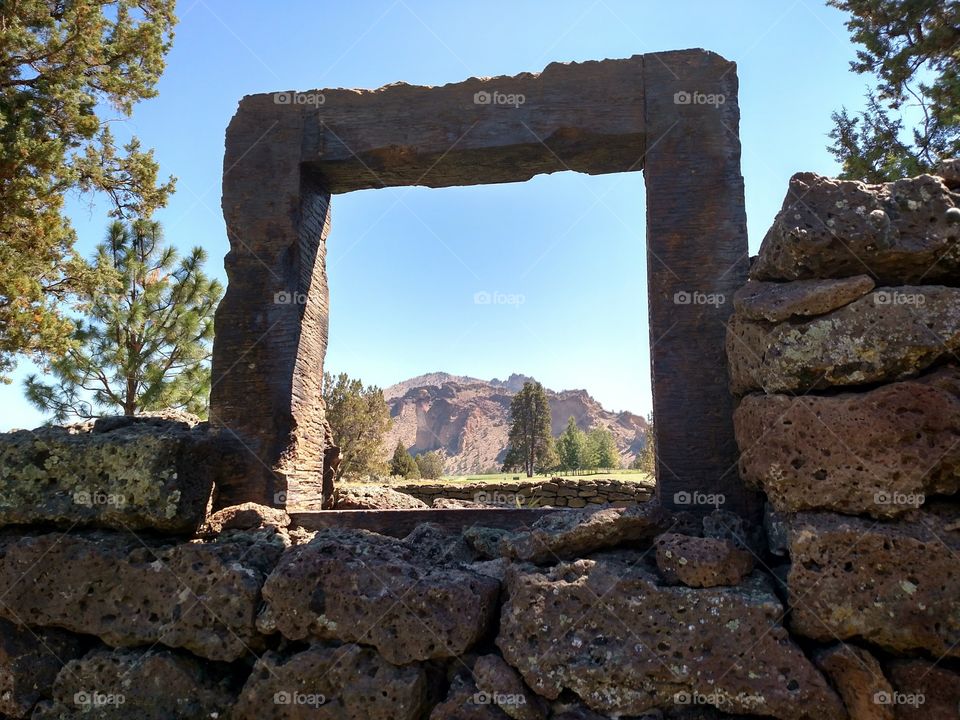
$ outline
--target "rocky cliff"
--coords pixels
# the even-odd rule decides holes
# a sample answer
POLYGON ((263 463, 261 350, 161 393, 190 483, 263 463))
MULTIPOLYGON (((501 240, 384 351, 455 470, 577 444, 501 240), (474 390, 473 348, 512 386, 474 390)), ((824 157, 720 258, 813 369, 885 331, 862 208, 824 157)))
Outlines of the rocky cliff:
MULTIPOLYGON (((515 373, 505 380, 494 379, 490 381, 438 372, 419 376, 386 388, 384 392, 394 423, 383 445, 391 453, 399 439, 415 454, 434 450, 441 451, 446 458, 444 471, 450 474, 477 473, 501 464, 506 450, 509 425, 509 409, 512 396, 531 378, 515 373)), ((582 430, 599 426, 609 428, 615 438, 622 462, 628 464, 644 446, 647 423, 643 417, 627 411, 616 413, 606 410, 584 390, 566 390, 557 392, 547 389, 554 435, 561 433, 572 415, 582 430)))

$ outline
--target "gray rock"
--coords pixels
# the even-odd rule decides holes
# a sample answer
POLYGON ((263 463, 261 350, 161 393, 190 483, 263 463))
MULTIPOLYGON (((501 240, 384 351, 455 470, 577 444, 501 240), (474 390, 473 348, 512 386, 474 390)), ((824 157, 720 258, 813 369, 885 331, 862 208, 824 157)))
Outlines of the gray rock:
POLYGON ((82 654, 84 650, 84 643, 81 638, 57 629, 29 628, 0 619, 0 713, 13 718, 26 718, 39 700, 51 698, 53 682, 64 665, 82 654))
POLYGON ((782 283, 759 281, 750 281, 734 295, 734 308, 736 313, 748 319, 778 322, 797 316, 814 316, 826 313, 848 304, 874 289, 875 283, 867 274, 847 278, 818 280, 801 280, 782 283))

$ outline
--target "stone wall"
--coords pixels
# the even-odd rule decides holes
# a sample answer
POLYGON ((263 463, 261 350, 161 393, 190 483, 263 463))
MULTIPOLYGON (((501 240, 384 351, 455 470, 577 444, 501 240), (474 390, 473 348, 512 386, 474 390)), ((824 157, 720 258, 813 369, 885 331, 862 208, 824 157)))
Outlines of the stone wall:
POLYGON ((349 528, 314 530, 294 526, 285 511, 249 503, 210 513, 218 488, 229 483, 234 452, 221 436, 189 420, 109 419, 84 427, 0 435, 0 717, 41 720, 95 718, 197 719, 366 718, 373 720, 549 720, 774 718, 780 720, 956 720, 960 706, 960 519, 957 474, 960 439, 960 366, 951 349, 960 324, 952 303, 956 276, 940 268, 922 271, 921 253, 933 262, 953 263, 958 212, 953 178, 926 177, 875 187, 799 175, 753 266, 753 279, 738 295, 728 337, 742 477, 766 498, 765 524, 753 525, 725 509, 674 512, 654 500, 625 507, 572 508, 508 532, 472 521, 456 533, 425 522, 403 539, 349 528))
POLYGON ((562 507, 581 508, 590 505, 601 505, 608 504, 621 507, 650 500, 655 490, 654 485, 607 478, 562 478, 556 477, 546 481, 530 481, 524 480, 493 483, 474 483, 468 482, 444 483, 423 481, 392 486, 394 490, 410 495, 432 507, 437 500, 453 500, 474 503, 523 507, 562 507))

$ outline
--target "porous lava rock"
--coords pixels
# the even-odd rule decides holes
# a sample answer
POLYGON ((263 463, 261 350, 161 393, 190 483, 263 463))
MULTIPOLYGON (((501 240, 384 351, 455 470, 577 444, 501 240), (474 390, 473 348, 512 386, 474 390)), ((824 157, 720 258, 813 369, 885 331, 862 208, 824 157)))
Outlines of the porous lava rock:
POLYGON ((334 509, 341 510, 367 510, 412 509, 429 509, 428 505, 422 501, 410 495, 386 487, 378 486, 356 485, 358 486, 342 486, 335 489, 334 494, 334 509))
POLYGON ((214 483, 234 452, 233 446, 219 435, 181 420, 134 418, 110 418, 80 427, 46 427, 0 434, 0 525, 23 524, 57 524, 68 528, 83 524, 125 530, 155 530, 170 533, 192 534, 203 521, 214 483))
POLYGON ((428 720, 510 720, 510 716, 505 713, 484 693, 479 690, 472 680, 458 675, 453 681, 444 700, 433 708, 428 720))
POLYGON ((950 210, 960 205, 960 195, 949 190, 941 177, 926 175, 879 184, 834 179, 803 171, 792 176, 783 206, 763 240, 756 260, 749 271, 751 279, 776 281, 841 277, 868 274, 878 280, 878 284, 939 283, 955 285, 960 279, 960 223, 950 210))
POLYGON ((498 655, 492 654, 479 657, 474 664, 473 671, 476 686, 481 693, 513 720, 546 720, 548 709, 546 702, 527 687, 517 672, 498 655))
POLYGON ((789 282, 750 281, 734 295, 734 309, 737 314, 748 319, 778 322, 797 316, 814 316, 824 314, 850 303, 874 289, 876 283, 868 275, 858 275, 847 278, 800 280, 789 282))
POLYGON ((12 718, 26 718, 39 700, 51 698, 51 686, 65 664, 85 652, 83 639, 61 630, 46 628, 29 628, 0 619, 0 713, 12 718))
POLYGON ((866 514, 880 519, 900 516, 923 504, 927 496, 957 493, 960 489, 960 369, 948 365, 921 378, 884 385, 865 392, 825 396, 747 395, 734 413, 736 436, 741 450, 740 473, 749 487, 763 490, 776 511, 830 510, 850 514, 866 514))
POLYGON ((677 520, 655 501, 625 508, 611 507, 601 509, 560 512, 543 516, 526 529, 504 536, 500 541, 499 549, 503 556, 515 560, 533 562, 539 564, 577 557, 584 554, 625 544, 649 545, 656 536, 676 526, 677 520))
POLYGON ((657 538, 655 543, 657 567, 665 581, 671 584, 681 584, 694 588, 738 585, 753 569, 753 556, 747 551, 737 548, 731 541, 709 538, 700 538, 674 533, 665 533, 657 538))
POLYGON ((893 693, 893 689, 884 674, 879 662, 869 651, 853 645, 840 643, 818 650, 814 655, 814 662, 826 675, 840 694, 851 720, 895 720, 893 706, 879 702, 893 693))
POLYGON ((832 312, 809 319, 797 319, 776 323, 748 319, 735 313, 728 325, 726 343, 732 391, 739 395, 758 390, 768 393, 804 393, 808 391, 895 381, 915 376, 939 361, 952 359, 960 350, 960 289, 930 285, 880 288, 832 312))
POLYGON ((895 653, 926 651, 936 656, 960 657, 960 564, 956 561, 960 550, 960 528, 948 529, 958 516, 956 505, 917 510, 911 517, 891 523, 827 513, 801 513, 787 517, 788 549, 792 564, 787 578, 792 631, 819 641, 860 639, 895 653))
POLYGON ((239 537, 230 541, 149 546, 129 535, 105 532, 94 532, 81 535, 56 533, 10 539, 0 545, 0 586, 6 589, 0 615, 29 625, 52 626, 97 636, 114 648, 159 643, 171 647, 181 647, 210 660, 233 661, 262 646, 255 624, 257 610, 261 602, 260 588, 283 548, 255 538, 239 537))
POLYGON ((712 705, 726 712, 747 712, 786 720, 846 718, 841 701, 779 623, 785 610, 761 575, 753 576, 736 588, 693 589, 680 586, 665 586, 635 558, 597 556, 593 559, 561 563, 549 569, 515 566, 507 576, 507 600, 503 607, 497 644, 505 660, 515 667, 535 693, 556 700, 565 689, 573 691, 594 711, 613 716, 634 716, 651 709, 694 703, 712 705))
POLYGON ((415 664, 397 667, 387 662, 373 650, 352 644, 335 647, 315 644, 307 649, 289 656, 269 651, 257 661, 230 716, 234 720, 254 720, 311 717, 376 720, 417 720, 424 715, 427 699, 427 675, 423 668, 415 664))
POLYGON ((897 720, 955 720, 960 714, 960 674, 954 670, 919 658, 902 658, 888 661, 885 666, 885 670, 893 685, 895 691, 882 700, 889 699, 897 720))
POLYGON ((288 549, 262 589, 266 605, 257 623, 264 632, 278 631, 290 640, 319 639, 373 645, 387 661, 397 664, 462 655, 488 631, 496 613, 500 582, 453 564, 437 564, 434 558, 404 541, 360 530, 327 530, 319 532, 309 543, 288 549))
POLYGON ((67 664, 57 678, 53 688, 54 700, 39 707, 33 716, 33 720, 86 720, 104 718, 135 718, 139 720, 206 720, 225 717, 236 696, 229 676, 218 667, 183 654, 154 648, 146 650, 97 650, 67 664))
POLYGON ((291 523, 291 519, 285 510, 250 502, 220 509, 209 516, 199 530, 197 535, 206 536, 212 536, 231 530, 254 530, 271 528, 278 529, 287 528, 291 523))

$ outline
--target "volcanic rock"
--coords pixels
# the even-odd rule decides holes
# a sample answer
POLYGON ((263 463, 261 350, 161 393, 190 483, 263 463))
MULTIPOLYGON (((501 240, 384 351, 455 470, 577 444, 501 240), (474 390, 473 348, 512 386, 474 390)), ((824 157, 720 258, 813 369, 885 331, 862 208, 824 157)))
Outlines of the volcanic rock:
POLYGON ((28 628, 0 619, 0 713, 13 718, 23 718, 28 716, 38 700, 50 698, 52 685, 58 674, 66 663, 82 654, 84 644, 81 639, 66 632, 55 629, 28 628))
POLYGON ((500 656, 492 654, 482 656, 476 660, 473 671, 477 688, 507 715, 514 720, 545 720, 547 716, 547 706, 545 701, 527 688, 517 671, 505 662, 500 656))
POLYGON ((257 661, 231 715, 232 720, 261 720, 265 718, 304 718, 308 717, 353 718, 368 720, 416 720, 422 717, 427 697, 426 672, 417 665, 397 667, 387 662, 373 650, 352 644, 334 647, 315 644, 308 649, 288 657, 269 651, 257 661))
POLYGON ((496 612, 499 581, 450 564, 438 565, 432 557, 404 541, 359 530, 321 530, 309 543, 288 549, 262 589, 267 604, 257 623, 264 632, 278 631, 293 641, 312 638, 373 645, 388 661, 396 664, 461 655, 486 634, 496 612))
POLYGON ((94 651, 80 659, 71 661, 58 676, 54 685, 54 701, 40 707, 32 717, 36 720, 87 720, 91 718, 136 718, 140 720, 204 720, 225 716, 236 696, 230 685, 230 679, 212 665, 188 656, 164 650, 150 649, 146 651, 134 650, 94 651))
POLYGON ((218 436, 182 421, 134 418, 110 418, 82 428, 50 427, 0 434, 0 524, 58 524, 68 527, 84 524, 127 530, 153 529, 171 533, 193 533, 203 520, 214 483, 227 465, 226 457, 233 452, 230 445, 218 436))
POLYGON ((342 485, 334 490, 334 509, 341 510, 378 510, 401 509, 429 509, 427 504, 407 494, 386 487, 367 485, 348 486, 342 485))
POLYGON ((933 506, 892 524, 826 513, 800 513, 787 518, 789 553, 792 562, 788 576, 789 603, 792 609, 791 628, 794 632, 821 641, 860 639, 895 653, 929 652, 937 656, 960 657, 960 575, 957 571, 960 548, 960 529, 947 530, 957 516, 956 506, 933 506))
POLYGON ((847 278, 820 280, 801 280, 785 283, 750 281, 734 295, 734 308, 736 313, 747 319, 779 322, 795 316, 814 316, 824 314, 850 303, 874 289, 874 280, 865 274, 847 278))
POLYGON ((708 538, 699 538, 673 533, 665 533, 655 540, 657 566, 666 582, 672 584, 681 584, 694 588, 738 585, 753 570, 753 557, 747 552, 736 547, 731 541, 708 538))
POLYGON ((740 473, 749 487, 763 490, 776 511, 826 510, 884 518, 900 516, 923 504, 926 496, 960 492, 960 369, 950 365, 917 379, 883 385, 870 391, 826 396, 750 395, 743 398, 733 417, 740 451, 740 473))
POLYGON ((919 283, 955 285, 960 278, 960 223, 955 222, 948 210, 960 205, 960 196, 947 188, 942 178, 926 175, 875 185, 829 178, 806 172, 793 175, 783 206, 761 244, 758 256, 750 271, 751 279, 776 281, 844 277, 867 274, 888 285, 919 283))
POLYGON ((960 289, 937 286, 903 286, 881 288, 827 314, 804 320, 793 320, 775 324, 734 315, 728 327, 726 343, 732 390, 739 395, 752 391, 798 393, 843 386, 888 382, 915 376, 941 359, 949 359, 960 351, 960 289))
POLYGON ((29 625, 54 626, 97 636, 114 648, 158 643, 187 649, 197 655, 212 660, 232 661, 263 645, 255 626, 261 585, 280 555, 281 547, 258 539, 240 537, 219 542, 148 546, 133 536, 102 532, 80 535, 49 534, 9 540, 0 547, 0 587, 5 588, 4 602, 0 606, 0 615, 29 625))
POLYGON ((948 668, 920 659, 895 659, 887 662, 885 669, 894 687, 894 692, 877 700, 888 700, 894 709, 897 720, 955 720, 960 714, 960 674, 948 668))
POLYGON ((896 720, 892 706, 880 703, 884 696, 892 694, 893 690, 875 657, 865 649, 855 646, 841 643, 817 651, 814 656, 815 663, 827 676, 836 688, 844 702, 851 720, 896 720))
POLYGON ((503 608, 497 643, 506 661, 518 669, 528 685, 540 695, 555 700, 565 688, 574 692, 593 710, 611 716, 633 716, 652 708, 688 704, 692 698, 727 712, 745 712, 789 720, 846 718, 842 703, 779 623, 784 609, 761 575, 753 576, 737 588, 694 589, 662 586, 654 574, 635 559, 598 556, 592 560, 567 561, 545 571, 514 567, 507 579, 508 599, 503 608))

